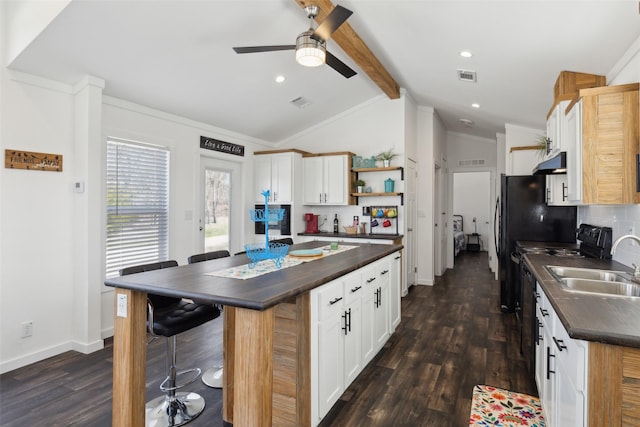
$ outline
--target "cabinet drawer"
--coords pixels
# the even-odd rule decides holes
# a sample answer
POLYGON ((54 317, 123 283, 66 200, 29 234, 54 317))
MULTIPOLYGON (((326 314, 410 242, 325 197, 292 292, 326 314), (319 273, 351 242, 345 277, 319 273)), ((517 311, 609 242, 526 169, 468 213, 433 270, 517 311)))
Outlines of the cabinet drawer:
POLYGON ((313 290, 316 295, 318 318, 319 321, 323 321, 336 315, 343 307, 343 280, 335 280, 313 290))
POLYGON ((345 276, 344 281, 344 292, 345 304, 350 304, 354 301, 360 298, 364 291, 364 287, 362 281, 362 274, 358 271, 345 276))

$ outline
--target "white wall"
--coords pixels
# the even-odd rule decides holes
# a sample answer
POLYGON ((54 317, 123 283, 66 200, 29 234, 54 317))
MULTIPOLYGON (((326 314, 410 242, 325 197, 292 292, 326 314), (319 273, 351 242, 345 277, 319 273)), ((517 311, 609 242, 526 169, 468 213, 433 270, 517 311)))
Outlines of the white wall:
MULTIPOLYGON (((584 206, 578 207, 578 224, 583 223, 612 227, 614 239, 626 234, 634 234, 640 237, 640 205, 627 205, 625 206, 584 206)), ((608 85, 616 85, 640 82, 640 37, 631 46, 607 76, 608 85)), ((640 266, 640 245, 630 240, 625 240, 620 244, 613 259, 631 267, 633 263, 640 266)))
MULTIPOLYGON (((391 148, 399 156, 392 160, 392 165, 404 166, 405 150, 405 94, 403 93, 400 99, 390 100, 385 95, 381 95, 290 138, 283 142, 281 148, 295 148, 313 153, 349 151, 367 158, 391 148)), ((399 205, 398 221, 400 233, 404 231, 404 212, 398 197, 381 197, 373 199, 361 199, 358 206, 325 207, 317 206, 310 207, 304 212, 312 212, 319 215, 326 215, 330 221, 337 213, 341 225, 350 225, 354 216, 358 215, 363 222, 362 206, 371 205, 399 205)), ((395 180, 395 192, 402 192, 404 183, 400 179, 400 172, 391 172, 387 174, 368 174, 362 177, 373 190, 383 191, 384 187, 383 181, 390 178, 395 180)), ((324 231, 332 231, 332 222, 320 227, 324 231)))
POLYGON ((539 150, 518 150, 517 147, 527 147, 536 145, 536 140, 542 135, 546 134, 545 130, 531 128, 510 124, 505 124, 505 147, 506 169, 505 173, 508 175, 531 175, 534 168, 542 159, 539 154, 539 150))
MULTIPOLYGON (((102 284, 104 279, 104 158, 106 137, 110 136, 168 146, 171 151, 171 171, 170 256, 182 264, 199 248, 197 238, 199 160, 201 155, 242 163, 243 179, 239 193, 245 212, 253 202, 253 181, 252 168, 244 165, 252 160, 254 150, 272 148, 246 137, 113 98, 102 98, 99 89, 87 96, 85 84, 75 88, 21 73, 11 73, 2 68, 2 124, 0 131, 2 148, 61 154, 64 160, 61 173, 0 169, 0 190, 2 240, 0 246, 0 373, 69 350, 89 352, 102 347, 101 338, 112 335, 113 315, 113 290, 102 284), (245 145, 245 158, 199 149, 200 134, 245 145), (20 338, 21 322, 33 321, 33 337, 20 338), (79 179, 86 183, 85 193, 73 193, 73 182, 79 179)), ((252 224, 246 217, 239 242, 243 242, 245 234, 252 233, 252 224)))
POLYGON ((463 215, 463 225, 465 234, 480 233, 481 245, 481 251, 488 251, 488 246, 491 239, 490 209, 489 206, 491 198, 491 173, 487 171, 483 172, 459 172, 453 174, 453 214, 463 215))
POLYGON ((0 150, 14 149, 63 155, 63 171, 59 173, 0 168, 0 204, 2 212, 0 227, 2 237, 0 245, 0 373, 11 367, 13 359, 22 358, 28 363, 72 348, 73 334, 73 243, 72 234, 74 217, 72 183, 74 175, 74 102, 72 93, 43 89, 36 86, 14 82, 3 67, 1 74, 2 125, 0 132, 0 150), (33 337, 20 339, 21 322, 33 321, 33 337))

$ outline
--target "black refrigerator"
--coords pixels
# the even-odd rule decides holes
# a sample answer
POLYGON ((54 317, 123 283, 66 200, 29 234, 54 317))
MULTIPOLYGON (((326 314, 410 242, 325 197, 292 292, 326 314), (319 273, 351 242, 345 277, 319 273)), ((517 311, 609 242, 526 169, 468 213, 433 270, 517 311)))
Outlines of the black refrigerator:
POLYGON ((499 228, 498 230, 497 249, 499 265, 500 295, 500 307, 503 312, 514 312, 516 305, 516 301, 519 295, 519 266, 516 260, 511 260, 516 248, 516 241, 530 241, 576 243, 576 233, 577 208, 573 206, 546 206, 546 175, 509 176, 502 174, 501 179, 501 195, 496 207, 500 206, 499 228))

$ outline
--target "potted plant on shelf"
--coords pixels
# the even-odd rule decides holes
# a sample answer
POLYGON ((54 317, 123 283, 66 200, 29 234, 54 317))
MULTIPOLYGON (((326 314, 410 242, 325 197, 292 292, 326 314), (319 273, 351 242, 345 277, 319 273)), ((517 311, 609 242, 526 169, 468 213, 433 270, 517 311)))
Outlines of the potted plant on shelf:
POLYGON ((364 191, 365 181, 361 179, 356 179, 358 180, 355 180, 354 184, 356 187, 357 194, 358 193, 364 193, 364 191))
POLYGON ((536 140, 535 144, 538 155, 542 160, 547 153, 549 148, 550 140, 544 135, 540 135, 536 140))
POLYGON ((398 154, 397 153, 393 153, 393 146, 392 148, 379 154, 376 156, 376 160, 382 161, 383 163, 383 167, 389 167, 390 165, 390 161, 394 158, 398 156, 398 154))

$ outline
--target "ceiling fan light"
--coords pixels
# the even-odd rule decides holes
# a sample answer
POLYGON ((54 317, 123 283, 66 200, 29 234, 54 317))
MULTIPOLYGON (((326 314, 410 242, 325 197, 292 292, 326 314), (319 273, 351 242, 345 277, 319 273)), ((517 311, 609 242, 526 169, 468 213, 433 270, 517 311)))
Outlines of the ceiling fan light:
POLYGON ((312 67, 316 67, 325 63, 326 53, 324 42, 316 40, 311 37, 312 33, 310 30, 299 35, 296 41, 296 61, 303 66, 312 67))

